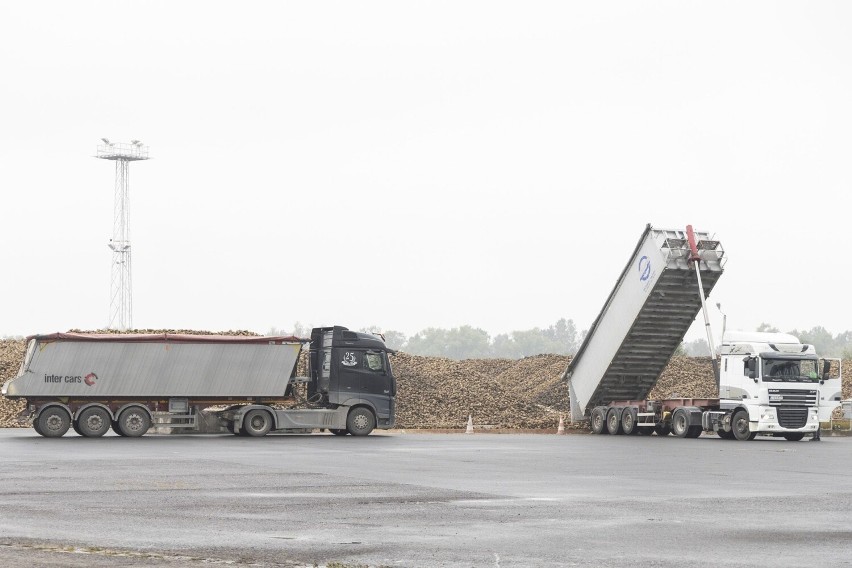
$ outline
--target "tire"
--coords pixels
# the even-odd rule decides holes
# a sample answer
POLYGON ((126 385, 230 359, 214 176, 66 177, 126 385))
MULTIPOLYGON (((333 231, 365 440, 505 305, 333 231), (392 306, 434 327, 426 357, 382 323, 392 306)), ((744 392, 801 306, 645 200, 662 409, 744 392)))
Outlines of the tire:
POLYGON ((122 437, 126 436, 121 430, 117 421, 113 421, 112 424, 112 428, 114 432, 118 435, 122 437))
POLYGON ((799 432, 797 433, 788 433, 783 435, 784 438, 789 441, 799 441, 803 439, 805 435, 804 433, 799 432))
POLYGON ((743 441, 753 440, 757 433, 751 433, 749 426, 749 416, 747 411, 742 409, 735 412, 732 419, 732 431, 736 440, 743 441))
POLYGON ((694 439, 700 437, 703 431, 703 427, 699 425, 694 425, 689 427, 687 434, 685 437, 694 439))
POLYGON ((734 440, 735 438, 733 431, 726 431, 722 429, 716 431, 717 435, 721 438, 727 440, 734 440))
POLYGON ((147 411, 139 407, 131 407, 122 411, 117 420, 118 431, 122 436, 131 437, 141 437, 147 432, 151 425, 151 421, 147 411))
POLYGON ((350 433, 345 429, 330 429, 329 431, 333 434, 337 436, 344 436, 350 433))
POLYGON ((39 424, 38 426, 38 421, 37 419, 33 421, 32 426, 35 432, 41 436, 44 436, 44 434, 40 429, 39 424))
POLYGON ((646 427, 639 427, 637 424, 636 431, 637 435, 642 436, 648 436, 654 433, 654 428, 649 427, 645 426, 646 427))
POLYGON ((607 428, 608 432, 612 435, 623 434, 622 424, 619 415, 617 408, 610 408, 607 414, 607 428))
POLYGON ((87 408, 80 413, 76 422, 75 431, 85 437, 93 438, 103 436, 109 429, 112 423, 110 414, 104 408, 95 406, 87 408))
POLYGON ((671 430, 673 435, 680 438, 690 437, 688 435, 690 431, 689 418, 686 411, 677 408, 672 417, 671 424, 671 430))
POLYGON ((82 436, 84 435, 82 431, 80 429, 78 420, 74 419, 72 419, 71 427, 78 435, 82 436))
POLYGON ((659 422, 654 428, 654 432, 659 436, 668 436, 671 432, 671 428, 670 424, 663 422, 659 422))
POLYGON ((601 407, 597 407, 593 409, 590 418, 590 426, 592 434, 608 434, 606 427, 606 409, 601 407))
POLYGON ((365 436, 371 433, 375 426, 375 417, 370 409, 363 407, 356 407, 350 411, 347 420, 347 431, 354 436, 365 436))
POLYGON ((54 406, 42 411, 38 418, 38 432, 44 436, 50 438, 54 438, 63 436, 71 426, 71 416, 64 408, 54 406))
POLYGON ((241 431, 247 436, 256 437, 261 437, 266 435, 272 428, 273 419, 271 414, 265 410, 256 409, 248 412, 243 419, 241 431))
POLYGON ((622 412, 621 421, 621 426, 622 430, 625 435, 632 435, 637 434, 637 430, 639 430, 636 425, 637 418, 635 409, 627 408, 622 412))

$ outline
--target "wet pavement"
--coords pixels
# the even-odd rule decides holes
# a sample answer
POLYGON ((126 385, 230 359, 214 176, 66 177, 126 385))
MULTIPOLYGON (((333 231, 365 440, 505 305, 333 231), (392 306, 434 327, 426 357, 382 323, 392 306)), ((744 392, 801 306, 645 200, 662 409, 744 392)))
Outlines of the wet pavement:
POLYGON ((764 439, 744 443, 708 437, 685 441, 676 438, 574 435, 424 434, 381 433, 364 438, 311 435, 245 438, 222 435, 84 439, 72 434, 60 439, 43 439, 30 430, 0 429, 0 566, 335 566, 691 566, 852 566, 852 438, 825 438, 819 443, 764 439))

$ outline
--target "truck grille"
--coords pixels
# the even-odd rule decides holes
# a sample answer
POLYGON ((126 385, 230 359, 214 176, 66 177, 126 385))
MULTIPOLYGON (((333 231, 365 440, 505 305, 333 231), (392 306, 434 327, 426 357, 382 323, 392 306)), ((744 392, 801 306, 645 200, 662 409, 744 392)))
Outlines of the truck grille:
POLYGON ((815 406, 817 403, 817 391, 806 389, 768 389, 769 401, 770 406, 778 407, 783 406, 815 406))
POLYGON ((791 407, 790 406, 777 408, 777 412, 779 425, 785 428, 801 428, 805 426, 808 418, 808 409, 805 407, 791 407))

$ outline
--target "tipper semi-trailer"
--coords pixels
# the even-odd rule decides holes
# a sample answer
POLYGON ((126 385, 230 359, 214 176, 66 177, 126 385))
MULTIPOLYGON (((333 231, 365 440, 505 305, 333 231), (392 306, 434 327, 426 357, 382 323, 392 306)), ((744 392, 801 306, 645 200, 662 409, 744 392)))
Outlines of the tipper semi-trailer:
POLYGON ((720 242, 706 232, 655 229, 648 224, 621 276, 564 375, 568 379, 572 420, 588 419, 594 434, 652 434, 694 438, 705 432, 715 432, 724 439, 752 440, 757 435, 781 436, 794 442, 802 439, 807 433, 818 433, 821 420, 825 422, 840 403, 840 360, 819 358, 813 347, 788 334, 723 332, 720 365, 717 361, 708 322, 705 302, 722 273, 726 259, 720 242), (718 397, 703 399, 679 398, 648 400, 649 394, 700 310, 703 310, 716 381, 718 397))
POLYGON ((393 353, 379 336, 351 331, 343 326, 313 328, 310 341, 293 337, 262 337, 162 334, 103 334, 59 333, 29 337, 26 354, 18 375, 4 384, 1 393, 11 399, 25 399, 27 404, 21 418, 31 418, 33 428, 44 437, 61 437, 71 428, 84 437, 101 437, 111 428, 119 435, 129 437, 143 436, 153 425, 186 431, 200 430, 203 409, 214 407, 212 415, 219 426, 237 435, 262 436, 272 431, 302 431, 325 428, 338 435, 367 436, 374 428, 387 429, 394 426, 396 385, 388 355, 393 353), (310 343, 307 377, 296 377, 299 357, 304 345, 310 343))

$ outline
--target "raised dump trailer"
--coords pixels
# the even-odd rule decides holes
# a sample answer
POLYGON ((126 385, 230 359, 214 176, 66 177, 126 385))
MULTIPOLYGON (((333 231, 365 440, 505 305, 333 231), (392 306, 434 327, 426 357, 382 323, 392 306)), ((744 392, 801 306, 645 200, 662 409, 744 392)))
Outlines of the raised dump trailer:
MULTIPOLYGON (((648 224, 632 255, 578 351, 569 364, 566 375, 569 380, 571 412, 574 421, 587 417, 592 408, 616 400, 630 400, 645 399, 702 307, 696 273, 690 261, 691 252, 686 231, 655 229, 648 224)), ((695 232, 697 252, 700 257, 700 270, 704 293, 708 296, 723 272, 724 254, 721 244, 707 232, 695 232)))
POLYGON ((262 436, 272 430, 287 431, 326 428, 338 434, 366 435, 375 428, 390 428, 394 422, 395 381, 386 355, 391 352, 379 336, 352 332, 343 327, 315 328, 312 333, 309 377, 295 376, 300 353, 308 341, 293 337, 251 337, 160 334, 129 335, 65 333, 31 336, 19 375, 3 385, 2 393, 11 399, 27 399, 26 417, 32 417, 34 430, 46 437, 60 437, 70 428, 87 437, 99 437, 112 428, 122 436, 141 436, 153 425, 189 430, 200 430, 201 408, 220 407, 213 415, 223 428, 240 435, 262 436), (307 383, 308 398, 298 398, 294 386, 307 383))
MULTIPOLYGON (((819 359, 813 347, 788 334, 724 333, 720 367, 712 358, 717 380, 717 397, 704 399, 674 399, 650 400, 646 398, 701 308, 707 321, 705 300, 722 273, 725 255, 719 242, 704 232, 653 229, 649 224, 600 313, 565 373, 569 381, 572 420, 588 418, 594 434, 673 434, 679 437, 698 437, 703 432, 715 432, 724 439, 752 440, 757 434, 783 437, 796 442, 809 433, 818 434, 820 416, 828 416, 840 402, 840 360, 819 359)), ((708 324, 708 342, 715 353, 708 324)))

